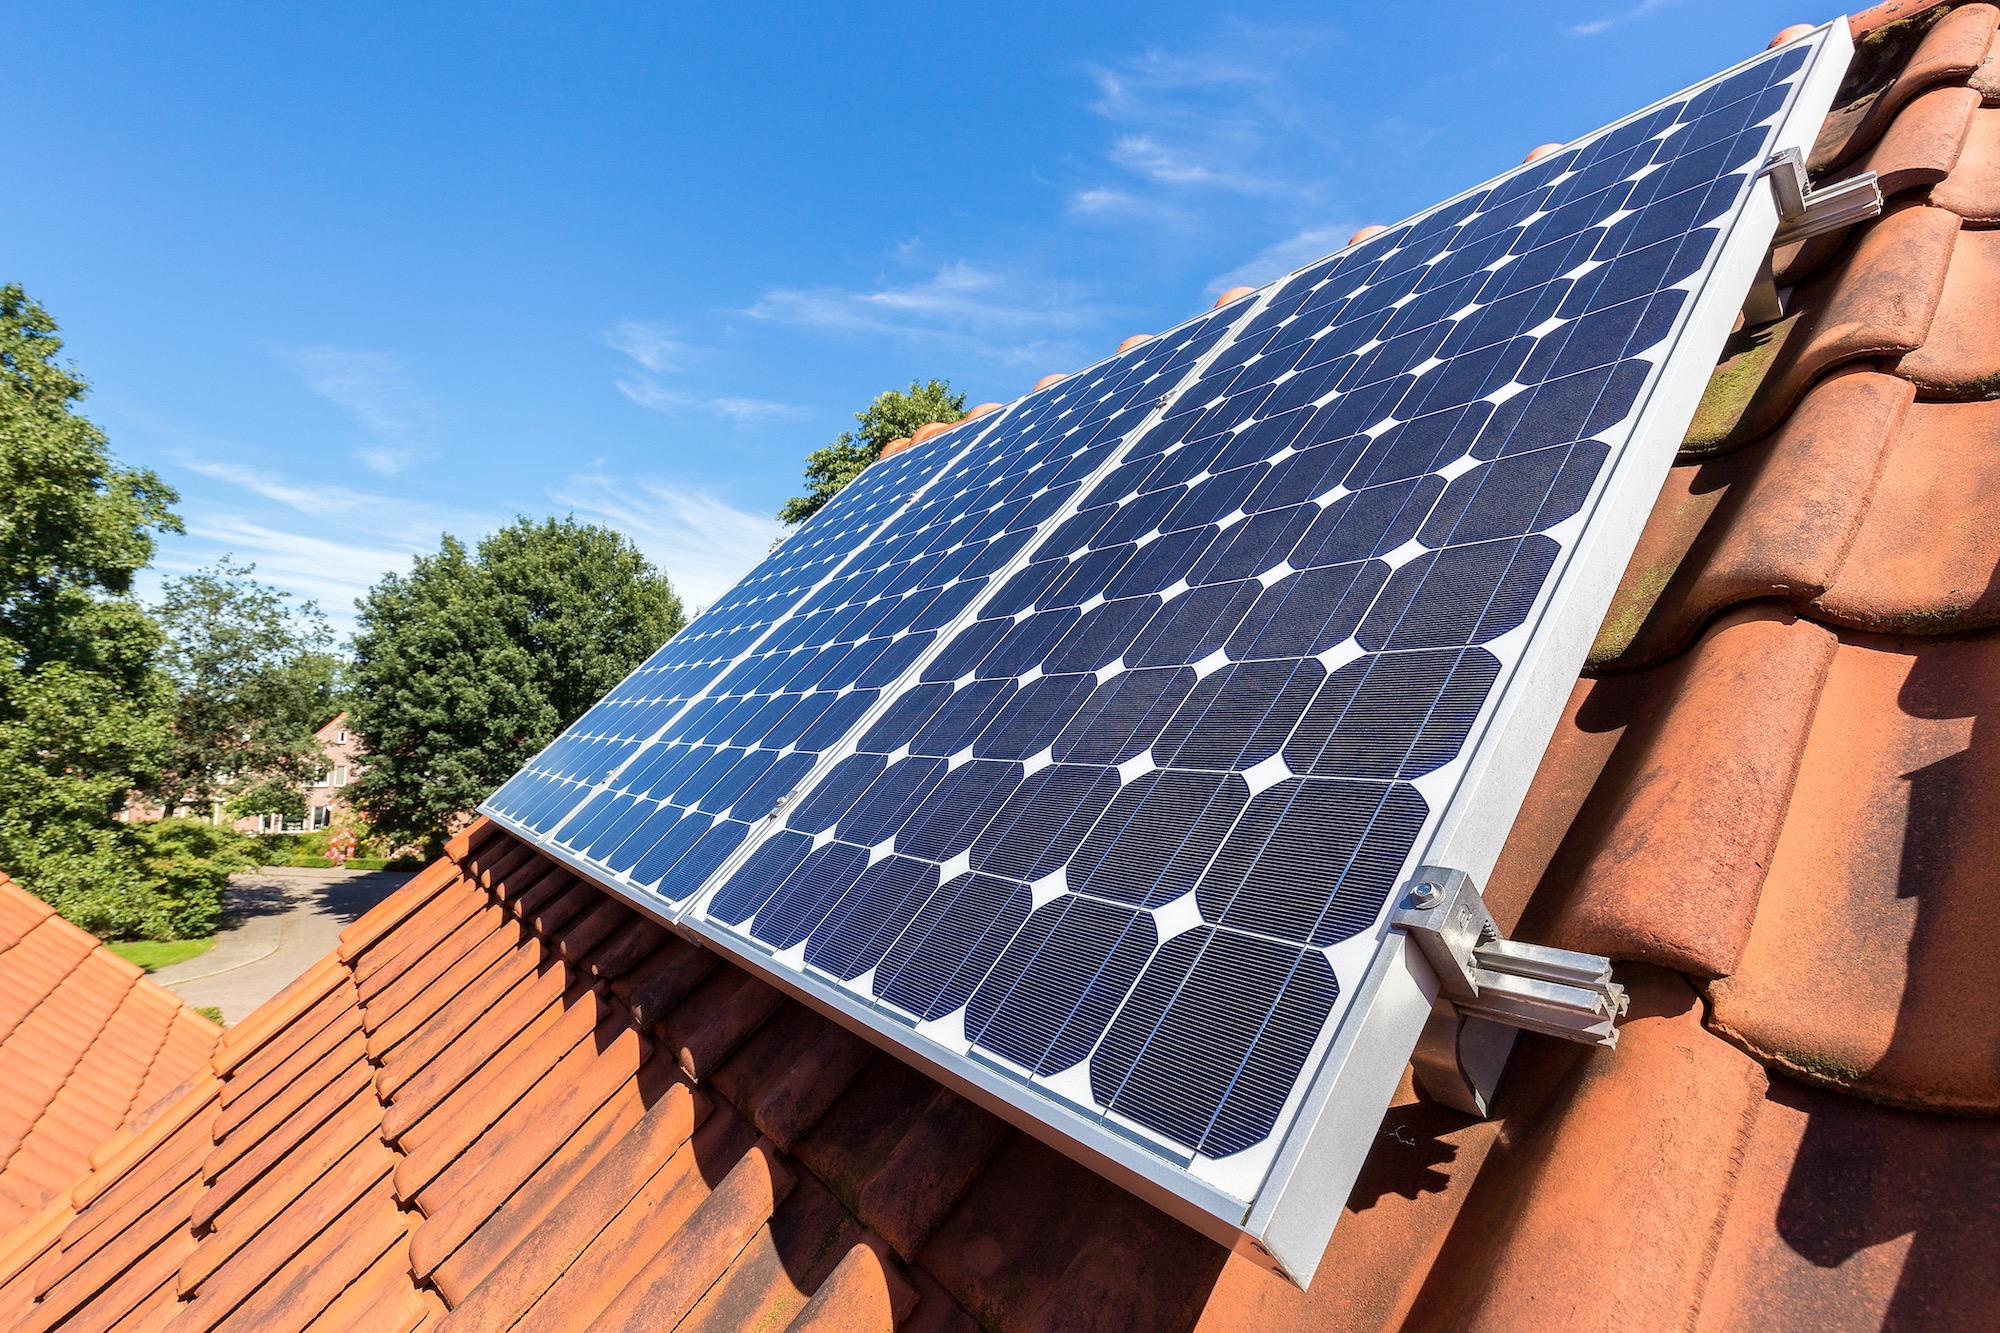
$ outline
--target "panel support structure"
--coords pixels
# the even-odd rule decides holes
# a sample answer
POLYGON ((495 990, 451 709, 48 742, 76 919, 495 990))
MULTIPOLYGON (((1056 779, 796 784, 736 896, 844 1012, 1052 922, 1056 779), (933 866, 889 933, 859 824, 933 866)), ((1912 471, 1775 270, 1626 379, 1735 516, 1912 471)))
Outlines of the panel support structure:
POLYGON ((1878 216, 1884 206, 1876 172, 1864 172, 1819 188, 1810 184, 1802 154, 1797 147, 1788 147, 1770 156, 1763 173, 1771 182, 1782 220, 1773 240, 1773 248, 1789 245, 1878 216))
POLYGON ((1485 1116, 1512 1048, 1517 1029, 1614 1049, 1617 1042, 1616 1022, 1628 1008, 1624 988, 1612 980, 1608 958, 1505 939, 1475 886, 1464 872, 1427 866, 1418 870, 1390 924, 1406 933, 1421 951, 1439 980, 1439 993, 1413 1062, 1427 1094, 1474 1116, 1485 1116))
MULTIPOLYGON (((1853 225, 1880 215, 1884 203, 1876 172, 1864 172, 1822 187, 1812 187, 1801 150, 1790 146, 1771 155, 1761 174, 1768 180, 1781 218, 1773 243, 1773 250, 1853 225)), ((1746 325, 1755 326, 1777 322, 1786 312, 1774 279, 1772 257, 1768 253, 1742 309, 1746 325)))

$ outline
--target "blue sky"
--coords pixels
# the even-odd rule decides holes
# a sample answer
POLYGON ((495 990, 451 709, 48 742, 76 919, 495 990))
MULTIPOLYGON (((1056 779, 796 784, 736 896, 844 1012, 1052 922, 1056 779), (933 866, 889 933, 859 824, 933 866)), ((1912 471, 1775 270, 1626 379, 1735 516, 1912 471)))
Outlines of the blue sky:
POLYGON ((1260 283, 1338 248, 1359 224, 1395 221, 1510 167, 1535 143, 1575 137, 1756 52, 1785 23, 1830 17, 1763 0, 1570 0, 1545 4, 1151 4, 873 5, 59 5, 10 14, 14 205, 0 215, 0 272, 49 305, 95 391, 87 407, 125 461, 155 468, 180 490, 188 534, 162 543, 158 572, 179 573, 231 551, 350 627, 354 596, 449 531, 471 539, 518 514, 573 513, 626 531, 697 605, 711 601, 762 555, 803 460, 881 389, 940 374, 978 401, 1012 399, 1041 375, 1095 361, 1126 335, 1176 324, 1237 282, 1260 283))

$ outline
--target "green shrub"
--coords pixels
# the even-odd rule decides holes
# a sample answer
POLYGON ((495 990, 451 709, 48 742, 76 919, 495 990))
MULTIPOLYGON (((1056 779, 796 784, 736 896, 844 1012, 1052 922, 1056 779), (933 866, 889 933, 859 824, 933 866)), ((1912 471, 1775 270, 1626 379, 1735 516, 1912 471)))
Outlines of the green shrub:
POLYGON ((220 919, 223 893, 231 873, 252 868, 255 862, 249 840, 229 828, 191 819, 174 819, 128 826, 138 847, 158 916, 165 923, 168 934, 148 932, 150 938, 185 939, 213 934, 220 919))
POLYGON ((230 874, 254 866, 251 841, 227 828, 192 819, 177 819, 92 830, 66 830, 68 838, 45 844, 21 876, 22 885, 42 898, 71 922, 106 940, 181 940, 213 935, 220 919, 222 896, 230 874))

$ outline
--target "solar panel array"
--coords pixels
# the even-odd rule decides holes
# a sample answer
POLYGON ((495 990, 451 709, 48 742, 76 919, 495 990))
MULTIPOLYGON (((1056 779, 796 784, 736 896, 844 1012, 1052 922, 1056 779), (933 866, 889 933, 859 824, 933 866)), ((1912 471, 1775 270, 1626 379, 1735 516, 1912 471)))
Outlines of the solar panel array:
POLYGON ((488 812, 517 826, 553 832, 555 846, 669 902, 683 901, 809 773, 819 755, 848 734, 879 698, 1073 494, 1171 382, 1224 333, 1229 321, 1217 316, 1030 400, 997 420, 967 424, 870 468, 727 595, 606 696, 491 799, 488 812))
POLYGON ((1795 44, 1535 163, 1011 407, 875 466, 494 796, 488 814, 713 939, 734 939, 776 973, 863 1006, 929 1049, 1005 1072, 1027 1095, 1099 1124, 1194 1172, 1244 1153, 1264 1165, 1387 913, 1588 517, 1591 503, 1769 150, 1811 48, 1795 44))

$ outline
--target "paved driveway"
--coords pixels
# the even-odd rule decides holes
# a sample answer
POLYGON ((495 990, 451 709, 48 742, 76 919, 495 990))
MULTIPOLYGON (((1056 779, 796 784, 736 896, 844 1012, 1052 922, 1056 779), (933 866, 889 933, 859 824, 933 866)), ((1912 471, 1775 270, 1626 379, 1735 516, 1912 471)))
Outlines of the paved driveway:
POLYGON ((337 945, 340 930, 411 878, 411 872, 356 871, 275 867, 233 876, 224 901, 223 921, 214 949, 195 959, 150 973, 151 979, 173 990, 194 1006, 220 1006, 226 1024, 239 1022, 337 945))

